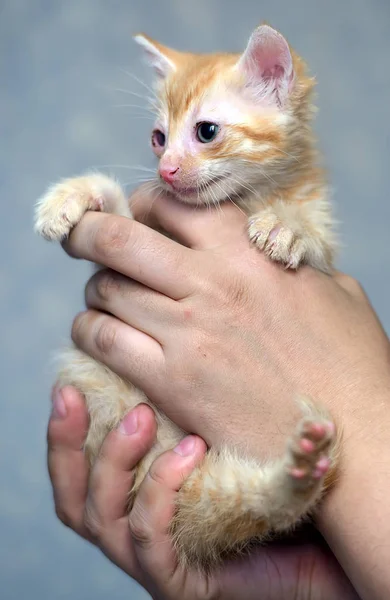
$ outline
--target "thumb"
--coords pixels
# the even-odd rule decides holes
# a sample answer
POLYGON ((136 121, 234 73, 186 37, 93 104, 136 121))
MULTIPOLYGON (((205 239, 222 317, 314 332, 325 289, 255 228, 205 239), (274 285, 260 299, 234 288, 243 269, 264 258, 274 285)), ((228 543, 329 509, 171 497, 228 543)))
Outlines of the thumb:
POLYGON ((202 250, 211 249, 229 243, 233 240, 247 240, 246 228, 247 218, 244 212, 237 206, 231 202, 226 202, 211 206, 199 205, 201 206, 188 205, 176 200, 171 194, 161 191, 150 191, 147 186, 140 186, 132 195, 129 200, 131 209, 135 219, 155 229, 160 230, 172 237, 182 244, 191 248, 202 250))

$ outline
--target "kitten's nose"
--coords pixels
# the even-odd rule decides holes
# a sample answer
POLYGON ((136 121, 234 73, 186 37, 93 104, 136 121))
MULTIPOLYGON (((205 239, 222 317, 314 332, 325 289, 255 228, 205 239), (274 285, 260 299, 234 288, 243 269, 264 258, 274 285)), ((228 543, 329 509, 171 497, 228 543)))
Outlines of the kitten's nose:
POLYGON ((179 171, 179 167, 174 167, 170 166, 160 166, 159 171, 160 175, 164 181, 165 181, 170 184, 174 181, 176 173, 179 171))

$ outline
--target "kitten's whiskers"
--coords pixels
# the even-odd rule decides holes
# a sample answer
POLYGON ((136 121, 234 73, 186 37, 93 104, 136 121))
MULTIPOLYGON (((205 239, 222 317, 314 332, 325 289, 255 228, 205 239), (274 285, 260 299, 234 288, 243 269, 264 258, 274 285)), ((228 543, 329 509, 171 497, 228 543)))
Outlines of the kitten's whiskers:
POLYGON ((152 173, 155 175, 156 173, 156 169, 146 167, 137 165, 112 164, 105 164, 101 165, 98 165, 95 169, 114 168, 135 169, 152 173))
POLYGON ((245 189, 251 193, 252 194, 257 194, 257 190, 252 186, 246 182, 242 178, 235 174, 234 176, 230 176, 229 180, 235 183, 240 187, 245 189))
MULTIPOLYGON (((242 214, 246 214, 239 205, 235 202, 227 191, 224 191, 222 187, 216 182, 214 182, 219 188, 225 196, 229 202, 230 201, 242 214)), ((230 183, 228 179, 226 183, 230 183)), ((234 194, 234 187, 232 191, 234 194)))
POLYGON ((130 72, 123 68, 119 69, 126 75, 130 77, 145 88, 149 93, 151 93, 157 102, 157 103, 160 107, 162 103, 156 92, 142 80, 134 74, 130 72))
POLYGON ((146 100, 146 101, 151 103, 156 109, 158 109, 158 105, 156 103, 154 99, 149 96, 144 95, 133 91, 122 88, 114 88, 114 91, 134 96, 142 100, 146 100))
POLYGON ((152 109, 146 106, 138 105, 134 104, 130 104, 124 103, 126 104, 117 104, 112 106, 115 108, 135 108, 141 110, 146 111, 150 113, 154 116, 155 116, 155 114, 152 109))

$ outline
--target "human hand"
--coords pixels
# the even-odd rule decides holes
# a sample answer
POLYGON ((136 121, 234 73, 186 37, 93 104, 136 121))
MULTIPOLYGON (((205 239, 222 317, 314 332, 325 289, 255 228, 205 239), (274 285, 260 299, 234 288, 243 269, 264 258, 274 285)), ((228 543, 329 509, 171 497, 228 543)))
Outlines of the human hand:
POLYGON ((378 410, 388 419, 382 400, 389 383, 389 344, 363 292, 353 280, 341 275, 333 279, 306 267, 293 274, 273 264, 248 244, 244 218, 233 205, 222 206, 220 212, 194 211, 163 197, 152 208, 149 216, 193 249, 186 248, 133 221, 103 214, 88 213, 69 238, 68 252, 104 264, 115 270, 100 272, 91 279, 85 292, 89 309, 74 321, 73 336, 76 345, 140 387, 162 410, 185 430, 200 434, 210 446, 231 440, 255 455, 262 457, 278 452, 297 419, 297 410, 292 398, 300 393, 308 394, 328 407, 347 438, 371 418, 373 405, 368 406, 364 399, 375 390, 378 410))
POLYGON ((243 216, 230 204, 221 207, 221 212, 194 211, 162 197, 151 208, 149 217, 189 247, 183 247, 137 223, 109 215, 87 214, 71 235, 67 249, 72 255, 104 264, 122 275, 109 271, 94 276, 87 287, 86 298, 91 309, 76 319, 72 335, 77 345, 143 389, 156 404, 184 429, 201 435, 208 444, 232 443, 260 458, 277 453, 297 418, 292 400, 295 393, 308 393, 328 407, 344 433, 339 480, 333 492, 328 493, 317 516, 317 522, 329 544, 363 598, 383 598, 390 588, 387 566, 389 558, 383 539, 389 536, 390 516, 386 508, 388 474, 383 472, 390 459, 387 438, 390 425, 389 343, 364 293, 355 281, 343 275, 331 278, 307 268, 300 269, 297 273, 285 272, 248 245, 243 216), (365 534, 363 545, 360 534, 362 527, 365 534))
POLYGON ((201 459, 205 451, 205 444, 199 437, 191 436, 194 443, 193 451, 187 455, 183 450, 167 452, 155 462, 141 487, 129 518, 126 509, 127 497, 136 464, 152 444, 156 429, 153 413, 146 405, 139 406, 131 412, 136 415, 137 431, 127 435, 118 430, 111 432, 106 439, 100 456, 90 473, 82 449, 88 419, 83 399, 75 389, 65 388, 60 392, 56 390, 53 408, 54 412, 48 426, 48 461, 57 514, 66 525, 99 547, 108 558, 137 581, 157 600, 185 600, 206 599, 236 600, 239 596, 247 600, 258 599, 260 589, 262 600, 319 600, 323 598, 350 600, 358 598, 344 574, 327 547, 317 538, 311 541, 297 540, 254 550, 251 555, 226 563, 221 570, 209 576, 183 570, 178 564, 168 533, 169 524, 173 514, 176 494, 183 480, 201 459))

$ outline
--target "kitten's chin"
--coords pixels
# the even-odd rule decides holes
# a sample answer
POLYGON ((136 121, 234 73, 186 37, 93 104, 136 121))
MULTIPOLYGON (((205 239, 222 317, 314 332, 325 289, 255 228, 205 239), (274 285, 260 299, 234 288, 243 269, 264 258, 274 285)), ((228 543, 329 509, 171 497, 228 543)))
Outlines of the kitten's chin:
POLYGON ((215 189, 214 185, 207 189, 197 188, 171 189, 170 192, 178 201, 187 204, 199 206, 206 206, 215 205, 225 201, 229 195, 223 193, 223 188, 215 189))
POLYGON ((185 204, 192 205, 196 206, 209 205, 213 202, 211 198, 203 192, 201 192, 199 188, 174 189, 170 186, 162 186, 162 190, 177 201, 185 204))
POLYGON ((179 201, 186 204, 198 206, 201 205, 205 205, 208 203, 207 199, 202 195, 198 189, 193 189, 191 190, 174 190, 172 193, 175 198, 179 201))
POLYGON ((202 206, 207 206, 216 205, 225 201, 230 198, 230 194, 236 195, 232 185, 228 183, 228 188, 225 190, 226 182, 229 178, 229 174, 225 174, 209 178, 199 186, 191 187, 186 187, 182 186, 177 182, 170 184, 161 181, 160 188, 177 200, 187 205, 202 206))

